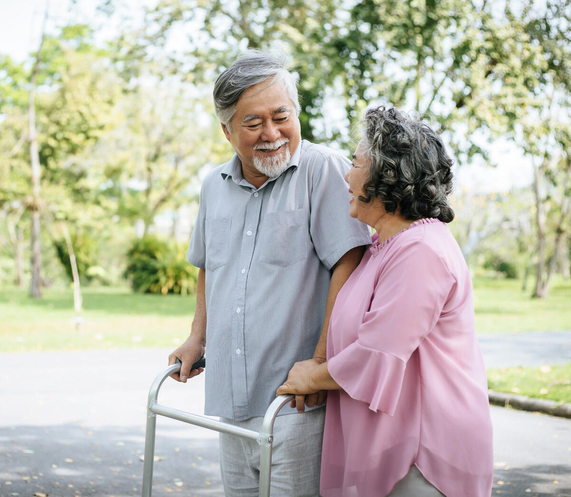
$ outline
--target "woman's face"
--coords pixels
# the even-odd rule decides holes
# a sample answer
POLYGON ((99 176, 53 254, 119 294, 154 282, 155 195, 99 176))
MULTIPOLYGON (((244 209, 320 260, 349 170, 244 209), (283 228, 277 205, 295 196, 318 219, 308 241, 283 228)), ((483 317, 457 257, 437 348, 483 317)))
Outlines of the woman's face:
POLYGON ((384 207, 381 201, 375 197, 368 203, 360 201, 358 196, 368 197, 364 191, 364 186, 369 178, 369 162, 365 153, 365 145, 362 139, 353 156, 352 166, 345 176, 345 180, 349 186, 349 192, 351 196, 349 212, 350 216, 359 220, 371 226, 378 220, 379 215, 385 213, 384 207))

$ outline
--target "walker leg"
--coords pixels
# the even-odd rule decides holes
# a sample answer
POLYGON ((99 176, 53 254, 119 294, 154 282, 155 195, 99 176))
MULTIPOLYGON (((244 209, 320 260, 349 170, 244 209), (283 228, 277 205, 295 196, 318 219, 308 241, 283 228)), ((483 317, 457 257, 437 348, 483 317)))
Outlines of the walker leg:
POLYGON ((270 497, 271 470, 272 451, 273 439, 273 434, 262 433, 260 437, 260 463, 259 486, 259 497, 270 497))
POLYGON ((262 425, 258 439, 260 446, 260 463, 259 486, 259 497, 269 497, 270 495, 272 455, 274 423, 280 409, 289 402, 294 399, 294 395, 281 395, 273 401, 267 410, 263 420, 262 425))
POLYGON ((154 461, 155 440, 156 426, 156 416, 149 408, 147 411, 147 421, 145 441, 144 466, 143 479, 142 497, 151 497, 152 491, 152 485, 154 461))

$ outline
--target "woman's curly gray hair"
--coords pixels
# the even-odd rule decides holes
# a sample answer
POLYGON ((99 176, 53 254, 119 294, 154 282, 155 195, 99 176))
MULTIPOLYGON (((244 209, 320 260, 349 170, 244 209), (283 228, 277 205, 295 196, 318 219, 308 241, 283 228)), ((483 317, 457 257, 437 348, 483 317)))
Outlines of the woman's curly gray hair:
POLYGON ((387 109, 383 106, 368 109, 363 120, 365 127, 363 138, 366 155, 370 163, 370 176, 364 187, 364 192, 368 197, 359 196, 360 201, 369 202, 375 196, 382 201, 387 212, 393 213, 400 209, 400 213, 408 220, 414 221, 423 218, 436 218, 446 223, 452 222, 455 215, 447 199, 452 190, 452 175, 451 168, 453 161, 446 152, 443 142, 439 135, 426 124, 416 120, 395 108, 387 109))

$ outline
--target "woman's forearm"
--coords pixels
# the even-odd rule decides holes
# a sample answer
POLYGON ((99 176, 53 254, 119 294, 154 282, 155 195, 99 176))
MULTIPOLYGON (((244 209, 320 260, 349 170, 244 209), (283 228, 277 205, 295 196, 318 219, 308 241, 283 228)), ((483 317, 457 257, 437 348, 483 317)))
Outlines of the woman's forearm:
POLYGON ((342 388, 332 379, 327 367, 327 362, 322 362, 315 359, 311 359, 295 363, 289 373, 286 382, 277 389, 277 395, 287 394, 302 395, 307 395, 326 390, 338 390, 342 388))
POLYGON ((309 384, 311 389, 316 391, 325 390, 340 390, 342 389, 337 383, 331 376, 328 369, 328 362, 324 362, 312 370, 309 379, 309 384))

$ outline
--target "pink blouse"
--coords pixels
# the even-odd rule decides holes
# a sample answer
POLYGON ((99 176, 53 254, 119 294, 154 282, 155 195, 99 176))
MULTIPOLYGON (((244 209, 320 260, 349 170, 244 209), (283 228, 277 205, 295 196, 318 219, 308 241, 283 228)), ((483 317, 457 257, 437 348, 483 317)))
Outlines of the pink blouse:
POLYGON ((343 390, 328 392, 321 475, 321 492, 324 497, 356 497, 387 496, 414 463, 427 480, 448 497, 490 497, 493 477, 492 429, 487 396, 487 384, 483 361, 475 333, 471 279, 461 251, 446 225, 435 219, 422 219, 380 245, 375 233, 372 245, 338 295, 330 320, 327 349, 328 367, 331 375, 343 390))

